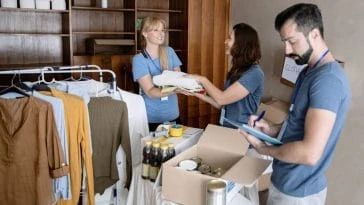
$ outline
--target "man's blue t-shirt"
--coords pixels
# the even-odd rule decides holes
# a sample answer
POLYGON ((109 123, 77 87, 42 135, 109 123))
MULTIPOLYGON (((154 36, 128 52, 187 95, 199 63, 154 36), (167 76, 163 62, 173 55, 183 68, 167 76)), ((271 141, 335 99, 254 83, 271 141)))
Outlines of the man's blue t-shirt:
MULTIPOLYGON (((223 117, 240 124, 247 123, 250 115, 256 114, 261 98, 263 94, 264 84, 264 73, 261 68, 258 64, 254 64, 245 72, 241 76, 237 81, 249 91, 248 95, 242 99, 238 101, 224 106, 225 114, 223 117)), ((225 90, 231 85, 229 78, 224 85, 225 90)), ((227 127, 236 128, 228 123, 228 122, 224 121, 223 126, 227 127)))
POLYGON ((289 114, 287 120, 287 127, 282 136, 281 142, 286 143, 303 140, 306 116, 307 112, 309 108, 325 109, 336 113, 336 117, 334 125, 323 154, 317 164, 313 166, 299 164, 287 163, 274 159, 273 164, 273 171, 271 179, 274 186, 283 193, 296 197, 303 197, 318 193, 327 187, 325 173, 332 159, 333 153, 345 122, 346 116, 351 100, 351 92, 348 80, 343 70, 337 62, 331 62, 310 70, 304 69, 298 77, 297 82, 302 82, 301 86, 295 87, 294 93, 297 92, 296 98, 293 103, 294 105, 293 109, 289 114))
MULTIPOLYGON (((149 98, 143 91, 141 94, 144 99, 146 107, 148 122, 151 123, 162 123, 168 121, 174 120, 179 116, 178 99, 176 94, 170 95, 167 100, 163 100, 160 98, 149 98)), ((137 81, 138 79, 147 75, 153 76, 161 74, 163 70, 161 67, 159 58, 154 59, 146 58, 140 53, 133 56, 133 75, 134 81, 137 81)), ((176 67, 183 65, 175 52, 171 47, 167 47, 168 57, 168 69, 172 70, 176 67)))

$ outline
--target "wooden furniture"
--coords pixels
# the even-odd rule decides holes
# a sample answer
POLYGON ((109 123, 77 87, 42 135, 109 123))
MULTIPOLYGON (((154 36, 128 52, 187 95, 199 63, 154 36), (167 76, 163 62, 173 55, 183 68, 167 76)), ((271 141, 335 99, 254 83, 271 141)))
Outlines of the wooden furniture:
MULTIPOLYGON (((223 85, 225 81, 228 68, 227 58, 225 54, 225 45, 224 43, 228 35, 229 29, 229 20, 230 0, 221 0, 217 1, 203 0, 190 0, 188 7, 188 55, 187 59, 188 63, 188 73, 200 74, 206 76, 214 85, 223 90, 223 85)), ((195 127, 205 128, 208 123, 218 124, 218 120, 220 115, 220 110, 216 109, 209 104, 202 101, 194 97, 180 97, 184 106, 181 110, 182 119, 187 119, 188 125, 195 127)))
POLYGON ((1 21, 0 28, 0 68, 3 69, 19 68, 34 67, 40 67, 48 65, 67 65, 71 64, 71 56, 70 52, 71 48, 70 41, 71 43, 69 10, 51 10, 31 9, 9 8, 0 8, 0 17, 1 21))
MULTIPOLYGON (((230 0, 213 1, 207 0, 108 0, 108 8, 101 8, 101 0, 66 0, 66 10, 50 10, 11 8, 0 8, 0 69, 14 69, 49 66, 95 64, 105 69, 111 69, 116 73, 119 87, 127 91, 137 92, 137 88, 132 80, 131 69, 131 57, 141 50, 140 41, 140 33, 137 28, 137 22, 147 16, 158 16, 166 20, 168 24, 168 44, 175 49, 183 64, 181 68, 185 72, 205 75, 216 85, 221 88, 225 79, 227 60, 224 53, 224 41, 227 35, 230 0)), ((219 111, 193 97, 180 96, 180 102, 181 117, 184 123, 194 127, 205 127, 208 122, 216 123, 219 111)), ((5 81, 0 78, 0 83, 5 81)))
POLYGON ((169 45, 176 49, 182 61, 186 66, 187 42, 187 9, 188 1, 170 0, 160 0, 156 1, 144 0, 108 0, 107 8, 101 8, 101 0, 66 0, 66 10, 51 10, 11 8, 0 8, 0 17, 3 23, 0 24, 0 69, 8 69, 50 66, 84 64, 89 64, 95 60, 100 67, 112 69, 117 73, 120 86, 124 89, 122 80, 127 78, 130 82, 131 58, 140 50, 139 33, 136 27, 136 21, 151 15, 162 17, 169 25, 169 33, 168 37, 169 45))

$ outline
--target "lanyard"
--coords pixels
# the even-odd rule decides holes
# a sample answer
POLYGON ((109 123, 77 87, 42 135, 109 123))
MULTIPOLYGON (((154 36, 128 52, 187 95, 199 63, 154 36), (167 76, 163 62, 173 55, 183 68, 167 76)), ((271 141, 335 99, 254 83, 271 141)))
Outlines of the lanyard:
MULTIPOLYGON (((304 79, 304 77, 300 77, 298 80, 298 82, 296 84, 296 88, 293 94, 292 101, 291 99, 291 104, 289 110, 290 112, 293 111, 294 106, 299 90, 300 89, 304 79)), ((319 64, 329 52, 328 48, 315 63, 312 67, 311 70, 317 67, 319 64)))
POLYGON ((154 61, 151 57, 146 49, 145 48, 145 52, 148 58, 152 63, 157 70, 161 71, 161 69, 154 61))

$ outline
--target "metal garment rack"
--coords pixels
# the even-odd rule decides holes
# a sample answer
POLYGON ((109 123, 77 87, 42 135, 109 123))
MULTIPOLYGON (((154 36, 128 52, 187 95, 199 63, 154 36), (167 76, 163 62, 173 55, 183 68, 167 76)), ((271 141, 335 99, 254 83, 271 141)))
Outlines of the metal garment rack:
POLYGON ((112 91, 114 94, 117 90, 116 79, 116 75, 113 70, 101 69, 99 66, 95 65, 82 65, 78 66, 71 66, 51 67, 47 67, 32 69, 14 70, 10 70, 0 71, 0 75, 8 75, 12 74, 14 75, 19 74, 17 75, 26 74, 40 74, 40 76, 44 81, 45 77, 44 79, 45 74, 53 74, 78 73, 82 74, 83 73, 99 73, 99 76, 100 82, 103 82, 103 73, 107 73, 111 74, 112 78, 112 91), (94 70, 90 70, 90 68, 97 68, 94 70))

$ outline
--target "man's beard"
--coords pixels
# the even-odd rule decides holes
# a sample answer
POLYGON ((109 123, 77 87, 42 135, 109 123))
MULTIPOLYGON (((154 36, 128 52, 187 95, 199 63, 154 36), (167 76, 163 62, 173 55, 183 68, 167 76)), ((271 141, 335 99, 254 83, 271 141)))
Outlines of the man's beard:
POLYGON ((310 58, 313 51, 313 49, 308 39, 307 40, 309 47, 301 57, 300 55, 291 53, 292 54, 288 54, 288 58, 289 57, 295 60, 296 64, 298 65, 302 65, 307 64, 310 58), (298 58, 293 58, 296 57, 298 58))

